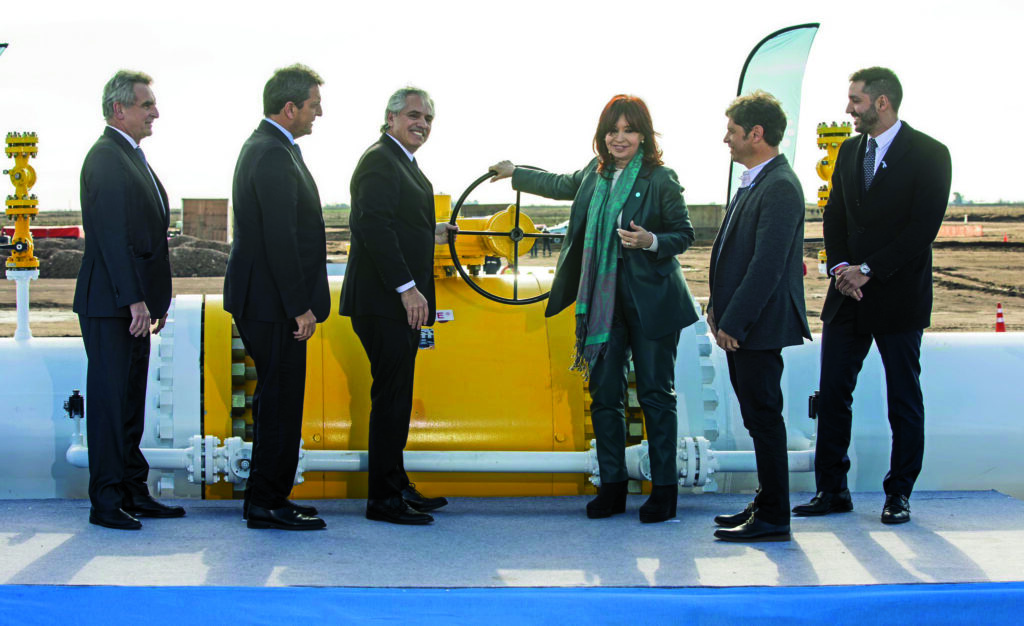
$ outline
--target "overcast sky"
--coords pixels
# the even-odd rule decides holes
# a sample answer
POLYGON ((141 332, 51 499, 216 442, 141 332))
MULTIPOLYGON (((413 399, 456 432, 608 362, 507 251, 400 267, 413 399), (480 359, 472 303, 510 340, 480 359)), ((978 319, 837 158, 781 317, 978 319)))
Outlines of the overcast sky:
MULTIPOLYGON (((262 117, 261 90, 274 69, 299 61, 321 72, 324 115, 299 143, 325 203, 349 202, 349 179, 360 154, 377 138, 388 94, 410 83, 430 90, 438 108, 432 135, 416 157, 438 192, 457 196, 493 162, 506 158, 560 172, 578 170, 592 157, 591 141, 601 107, 614 93, 632 93, 647 100, 669 165, 677 171, 690 203, 724 202, 728 169, 723 111, 734 96, 742 62, 759 39, 780 27, 820 21, 805 77, 796 163, 808 200, 813 201, 820 183, 813 168, 822 151, 815 147, 816 123, 844 120, 849 73, 864 66, 885 65, 897 71, 906 91, 900 118, 947 144, 953 157, 953 189, 972 201, 1024 200, 1024 177, 1011 174, 1017 164, 1009 154, 1024 102, 1018 62, 1024 2, 999 0, 832 3, 813 1, 695 3, 651 0, 607 1, 520 0, 515 2, 391 1, 230 2, 182 0, 173 3, 36 0, 4 15, 0 40, 11 45, 0 59, 0 131, 37 131, 40 136, 36 192, 44 209, 78 209, 78 178, 82 159, 104 127, 99 105, 103 85, 118 68, 140 69, 152 75, 161 117, 142 146, 178 208, 182 197, 228 197, 238 149, 262 117)), ((515 199, 506 182, 484 186, 471 198, 488 203, 515 199)))

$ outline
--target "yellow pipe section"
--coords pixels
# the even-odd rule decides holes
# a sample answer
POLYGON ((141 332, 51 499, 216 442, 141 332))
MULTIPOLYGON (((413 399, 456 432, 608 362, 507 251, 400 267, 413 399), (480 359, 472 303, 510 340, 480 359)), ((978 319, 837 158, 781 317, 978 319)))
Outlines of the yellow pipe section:
MULTIPOLYGON (((572 308, 553 318, 544 318, 544 303, 511 307, 481 297, 458 277, 442 277, 435 281, 438 311, 451 311, 453 321, 434 324, 434 348, 421 350, 417 359, 408 450, 436 450, 583 451, 589 449, 584 401, 584 383, 578 374, 569 370, 575 331, 572 308)), ((306 449, 366 450, 368 443, 369 389, 371 380, 368 360, 348 318, 334 312, 309 340, 302 443, 306 449)), ((204 434, 224 438, 243 434, 252 417, 244 399, 252 394, 256 381, 239 379, 240 363, 252 364, 239 349, 230 318, 219 296, 206 296, 204 311, 204 434)), ((428 473, 411 477, 425 493, 460 496, 573 495, 593 490, 583 475, 523 474, 428 473)), ((366 473, 307 473, 290 495, 297 499, 367 497, 366 473)), ((463 236, 456 239, 461 263, 468 265, 486 255, 501 256, 500 236, 463 236)), ((488 218, 459 219, 459 226, 467 230, 510 230, 515 216, 508 209, 488 218)), ((519 297, 527 298, 550 290, 551 270, 519 275, 519 297)), ((478 276, 479 285, 498 296, 512 297, 512 276, 478 276)), ((233 486, 224 483, 206 487, 206 498, 233 498, 233 486)), ((439 268, 451 263, 446 244, 435 249, 439 268)), ((331 302, 338 302, 343 278, 330 278, 331 302)), ((520 215, 520 227, 527 232, 537 232, 528 216, 520 215)), ((438 197, 438 218, 447 221, 446 199, 438 197)), ((520 254, 528 251, 533 239, 521 241, 520 254)))

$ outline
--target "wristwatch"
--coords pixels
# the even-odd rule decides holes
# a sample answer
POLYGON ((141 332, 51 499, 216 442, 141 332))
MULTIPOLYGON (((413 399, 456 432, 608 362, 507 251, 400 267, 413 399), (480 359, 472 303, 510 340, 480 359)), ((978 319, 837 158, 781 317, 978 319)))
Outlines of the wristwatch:
POLYGON ((864 275, 869 277, 873 276, 871 270, 867 263, 862 263, 859 267, 859 271, 864 275))

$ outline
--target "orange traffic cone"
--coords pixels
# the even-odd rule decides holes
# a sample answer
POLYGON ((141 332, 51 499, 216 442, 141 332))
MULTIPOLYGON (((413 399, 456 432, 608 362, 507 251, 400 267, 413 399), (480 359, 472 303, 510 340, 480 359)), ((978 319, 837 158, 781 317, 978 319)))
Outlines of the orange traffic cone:
POLYGON ((996 332, 1006 332, 1005 322, 1001 303, 997 303, 997 313, 995 329, 996 332))

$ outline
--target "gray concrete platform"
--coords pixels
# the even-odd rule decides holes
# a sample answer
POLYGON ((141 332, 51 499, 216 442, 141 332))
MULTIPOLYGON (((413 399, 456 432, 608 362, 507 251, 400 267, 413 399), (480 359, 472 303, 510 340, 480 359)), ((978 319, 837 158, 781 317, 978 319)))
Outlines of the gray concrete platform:
MULTIPOLYGON (((131 532, 109 530, 88 524, 87 500, 0 500, 0 584, 168 586, 204 585, 261 587, 284 586, 448 588, 503 587, 704 587, 854 585, 1024 581, 1024 502, 996 492, 923 492, 911 498, 913 521, 895 528, 878 522, 884 496, 878 493, 854 494, 855 512, 816 518, 794 518, 792 542, 742 545, 713 540, 714 514, 741 510, 750 496, 713 494, 680 496, 677 519, 661 524, 639 524, 636 511, 645 498, 631 495, 626 514, 603 520, 587 520, 584 514, 585 497, 537 498, 460 498, 436 513, 433 526, 404 527, 365 520, 362 501, 315 501, 329 529, 302 533, 246 529, 238 501, 179 501, 189 512, 183 520, 143 520, 144 530, 131 532)), ((811 494, 793 494, 793 503, 805 501, 811 494)))

